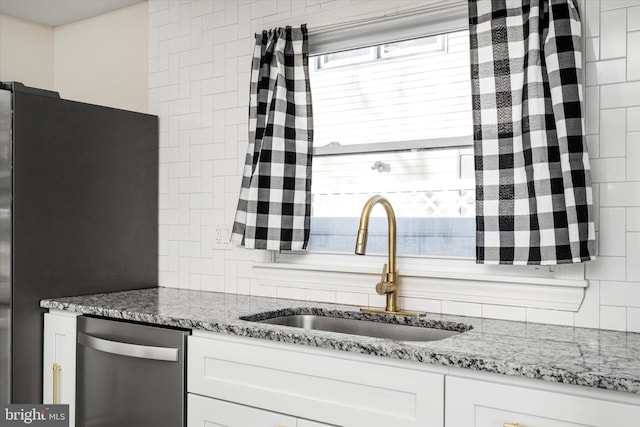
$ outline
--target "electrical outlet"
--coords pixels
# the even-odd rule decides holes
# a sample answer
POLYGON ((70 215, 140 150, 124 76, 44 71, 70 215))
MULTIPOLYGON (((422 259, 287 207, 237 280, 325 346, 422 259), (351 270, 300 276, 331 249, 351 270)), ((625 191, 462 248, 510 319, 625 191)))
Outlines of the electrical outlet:
POLYGON ((217 224, 214 229, 214 238, 213 249, 221 249, 228 250, 232 249, 232 245, 230 241, 230 229, 221 224, 217 224))

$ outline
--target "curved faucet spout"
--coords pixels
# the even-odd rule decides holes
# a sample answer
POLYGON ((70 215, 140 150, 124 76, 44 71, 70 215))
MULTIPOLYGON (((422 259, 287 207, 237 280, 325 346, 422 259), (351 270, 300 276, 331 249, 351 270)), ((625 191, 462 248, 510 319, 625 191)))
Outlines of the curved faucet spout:
POLYGON ((384 207, 388 221, 388 250, 389 254, 388 271, 395 272, 396 258, 396 217, 392 206, 387 198, 377 195, 370 198, 365 204, 362 211, 356 243, 355 253, 359 255, 364 255, 366 251, 368 232, 369 220, 371 212, 374 206, 379 203, 384 207))
POLYGON ((388 264, 384 266, 381 280, 376 287, 378 294, 386 294, 387 300, 385 311, 393 313, 398 312, 397 303, 397 296, 398 280, 396 268, 396 219, 394 211, 389 201, 383 196, 378 195, 370 198, 365 204, 362 211, 356 243, 355 254, 364 255, 366 250, 369 220, 371 212, 374 206, 379 203, 384 207, 388 221, 388 264))

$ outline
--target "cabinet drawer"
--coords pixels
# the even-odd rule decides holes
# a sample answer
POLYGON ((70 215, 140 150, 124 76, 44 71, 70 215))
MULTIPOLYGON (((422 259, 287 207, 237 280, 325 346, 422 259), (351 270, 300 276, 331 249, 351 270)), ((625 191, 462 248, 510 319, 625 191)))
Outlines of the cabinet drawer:
MULTIPOLYGON (((457 427, 464 426, 487 427, 501 426, 505 423, 517 423, 522 427, 610 427, 616 425, 634 425, 640 417, 640 405, 636 405, 574 395, 560 391, 551 391, 448 376, 446 382, 446 427, 457 427)), ((561 388, 560 384, 550 384, 548 388, 561 388)))
POLYGON ((188 419, 187 427, 199 427, 211 425, 225 427, 245 427, 249 426, 256 427, 297 427, 297 420, 293 417, 221 401, 191 394, 188 394, 187 407, 188 412, 187 421, 188 419))
POLYGON ((358 357, 341 357, 340 352, 316 350, 294 345, 271 343, 263 340, 230 338, 216 339, 190 336, 188 350, 188 388, 189 392, 332 424, 354 426, 391 425, 395 427, 408 426, 442 426, 444 422, 444 375, 376 363, 375 358, 360 356, 367 361, 357 361, 358 357))

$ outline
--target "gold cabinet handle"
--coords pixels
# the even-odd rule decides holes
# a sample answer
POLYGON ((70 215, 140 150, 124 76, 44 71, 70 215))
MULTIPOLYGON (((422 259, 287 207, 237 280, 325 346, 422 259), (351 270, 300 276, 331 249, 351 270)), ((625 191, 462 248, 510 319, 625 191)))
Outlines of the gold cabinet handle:
POLYGON ((520 426, 520 424, 518 423, 505 423, 504 422, 503 427, 523 427, 525 426, 520 426))
POLYGON ((54 362, 53 365, 53 404, 58 404, 59 402, 59 379, 60 371, 62 370, 62 366, 61 365, 54 362))

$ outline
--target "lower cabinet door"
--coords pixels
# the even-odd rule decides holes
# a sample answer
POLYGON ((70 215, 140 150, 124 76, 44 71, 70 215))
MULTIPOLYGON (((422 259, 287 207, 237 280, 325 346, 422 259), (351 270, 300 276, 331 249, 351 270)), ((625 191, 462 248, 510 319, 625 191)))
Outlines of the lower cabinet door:
POLYGON ((426 372, 411 364, 405 366, 387 365, 368 356, 343 354, 322 349, 307 349, 302 346, 291 346, 255 339, 232 337, 218 337, 212 334, 211 338, 202 336, 189 336, 187 392, 224 401, 291 415, 301 420, 312 420, 329 424, 353 427, 387 426, 392 427, 442 427, 444 422, 444 375, 440 373, 426 372))
POLYGON ((76 346, 77 314, 62 313, 44 313, 44 322, 43 363, 43 404, 69 404, 69 427, 75 427, 76 375, 76 346))
POLYGON ((446 404, 445 413, 446 427, 496 427, 500 426, 527 427, 593 427, 636 426, 640 417, 640 398, 638 404, 617 402, 604 400, 595 395, 591 397, 572 395, 568 388, 557 384, 545 385, 546 389, 530 388, 517 385, 509 385, 486 381, 448 376, 446 380, 446 404))
MULTIPOLYGON (((191 394, 188 394, 187 408, 188 406, 187 423, 187 427, 207 427, 211 426, 220 427, 297 427, 297 421, 295 417, 280 414, 245 406, 222 401, 191 394)), ((316 427, 310 424, 309 427, 316 427)))

